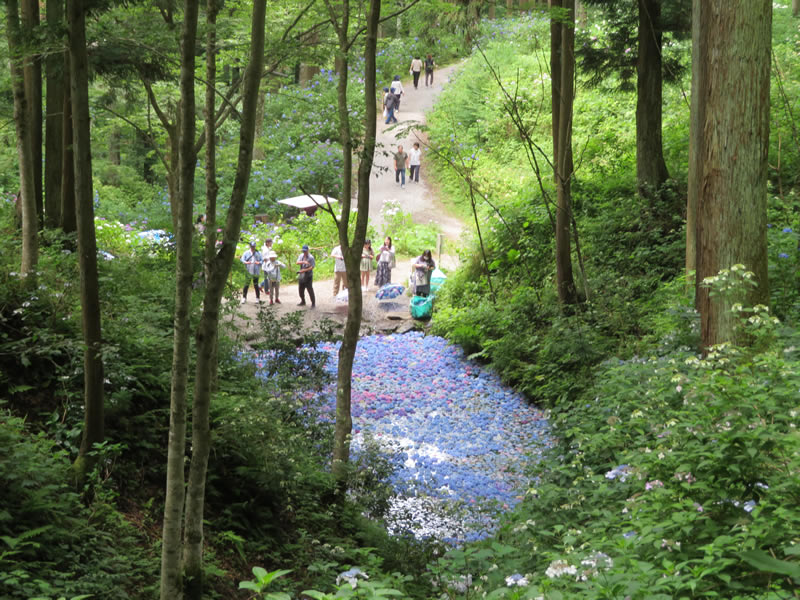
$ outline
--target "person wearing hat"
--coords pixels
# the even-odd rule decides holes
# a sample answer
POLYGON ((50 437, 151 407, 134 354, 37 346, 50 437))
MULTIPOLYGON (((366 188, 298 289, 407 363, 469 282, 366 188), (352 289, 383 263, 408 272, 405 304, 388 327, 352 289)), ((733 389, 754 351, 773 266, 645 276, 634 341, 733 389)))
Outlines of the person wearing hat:
POLYGON ((281 268, 286 268, 285 264, 277 260, 277 253, 270 250, 263 265, 265 291, 267 291, 270 299, 269 304, 273 306, 273 296, 274 298, 274 303, 280 304, 279 296, 279 292, 281 277, 281 268))
POLYGON ((256 248, 256 243, 253 239, 249 244, 249 249, 241 256, 241 262, 246 265, 247 273, 247 278, 243 290, 242 304, 246 303, 248 291, 251 279, 255 290, 257 301, 260 302, 260 290, 258 282, 261 269, 262 259, 261 253, 256 248))
POLYGON ((295 263, 300 267, 298 274, 299 295, 301 300, 297 306, 305 306, 305 292, 307 289, 311 303, 311 308, 315 308, 315 294, 313 288, 313 270, 315 266, 315 260, 309 251, 308 245, 302 245, 302 252, 295 263))

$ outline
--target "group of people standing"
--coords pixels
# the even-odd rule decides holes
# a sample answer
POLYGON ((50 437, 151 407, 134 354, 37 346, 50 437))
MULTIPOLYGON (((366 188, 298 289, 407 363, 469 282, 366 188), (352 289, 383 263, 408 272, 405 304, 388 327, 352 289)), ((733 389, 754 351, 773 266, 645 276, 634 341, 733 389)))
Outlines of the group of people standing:
MULTIPOLYGON (((246 280, 242 292, 242 304, 246 303, 249 289, 252 282, 257 301, 261 302, 261 291, 269 294, 269 305, 281 304, 279 296, 280 292, 281 270, 287 265, 277 259, 277 254, 272 248, 273 240, 267 237, 261 251, 257 250, 255 241, 251 241, 248 248, 241 257, 241 262, 245 265, 247 272, 246 280), (263 281, 259 286, 259 279, 263 271, 263 281)), ((313 288, 313 270, 315 266, 315 260, 307 245, 303 245, 301 253, 298 257, 296 264, 299 268, 298 273, 298 282, 301 301, 299 305, 305 305, 305 292, 308 291, 311 307, 315 308, 315 296, 313 288)))
MULTIPOLYGON (((279 296, 280 292, 281 270, 287 265, 277 259, 277 254, 272 248, 272 239, 267 237, 261 251, 257 249, 255 241, 251 241, 248 248, 239 259, 246 266, 247 274, 242 293, 241 304, 246 303, 250 284, 254 288, 257 302, 261 302, 262 291, 269 295, 269 305, 281 304, 279 296), (263 271, 263 281, 259 285, 259 279, 263 271)), ((392 271, 396 266, 396 256, 391 237, 387 236, 378 251, 373 250, 370 239, 365 240, 361 256, 360 269, 362 289, 369 290, 374 260, 376 264, 374 284, 378 289, 391 282, 392 271)), ((300 299, 298 306, 306 306, 306 291, 312 308, 316 308, 316 300, 313 285, 313 273, 316 262, 307 245, 303 245, 302 250, 295 263, 298 267, 298 288, 300 299)), ((436 268, 430 250, 426 250, 412 262, 412 283, 417 295, 426 296, 430 293, 431 273, 436 268)), ((340 289, 347 290, 346 268, 341 246, 337 245, 330 253, 335 262, 334 271, 333 296, 338 296, 340 289)))
MULTIPOLYGON (((384 93, 383 98, 383 115, 385 119, 385 124, 397 123, 398 120, 395 115, 399 112, 401 100, 404 93, 404 89, 399 75, 395 75, 389 86, 383 88, 384 93)), ((419 81, 422 70, 425 69, 425 87, 433 86, 433 78, 435 62, 432 56, 429 53, 424 61, 418 55, 412 60, 409 71, 413 78, 414 89, 418 89, 419 81)))

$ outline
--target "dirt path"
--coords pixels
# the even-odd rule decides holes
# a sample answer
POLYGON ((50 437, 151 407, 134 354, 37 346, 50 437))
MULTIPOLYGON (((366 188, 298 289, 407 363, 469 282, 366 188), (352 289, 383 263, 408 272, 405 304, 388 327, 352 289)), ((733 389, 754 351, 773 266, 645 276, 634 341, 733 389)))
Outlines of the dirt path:
MULTIPOLYGON (((439 225, 447 239, 456 242, 465 225, 447 210, 438 199, 429 185, 427 178, 424 134, 413 130, 413 126, 425 123, 425 112, 431 108, 456 65, 436 70, 434 85, 426 89, 423 76, 416 91, 411 80, 402 82, 405 90, 397 116, 399 123, 391 126, 385 124, 379 114, 376 151, 370 188, 370 222, 379 232, 383 232, 382 207, 387 200, 398 200, 403 211, 411 214, 413 221, 420 223, 434 222, 439 225), (419 183, 406 182, 404 190, 396 183, 391 152, 395 152, 399 143, 408 151, 415 141, 420 141, 423 149, 419 183)), ((299 300, 297 283, 284 283, 281 288, 281 304, 270 306, 268 300, 259 304, 251 288, 247 303, 240 305, 241 318, 238 324, 246 335, 249 329, 254 337, 258 336, 256 315, 258 310, 271 310, 281 314, 299 310, 304 311, 304 321, 307 327, 313 326, 314 322, 325 316, 343 324, 346 319, 346 305, 336 302, 333 293, 333 279, 315 281, 316 309, 296 306, 299 300)), ((380 302, 375 299, 374 272, 368 290, 363 290, 364 306, 361 332, 404 332, 416 327, 409 313, 407 296, 402 296, 395 301, 380 302)), ((406 286, 411 264, 410 260, 399 261, 392 273, 392 281, 406 286)), ((457 256, 441 255, 441 266, 450 269, 457 267, 457 256)), ((318 261, 331 259, 317 252, 314 257, 318 261)), ((290 269, 295 266, 286 261, 290 269)))

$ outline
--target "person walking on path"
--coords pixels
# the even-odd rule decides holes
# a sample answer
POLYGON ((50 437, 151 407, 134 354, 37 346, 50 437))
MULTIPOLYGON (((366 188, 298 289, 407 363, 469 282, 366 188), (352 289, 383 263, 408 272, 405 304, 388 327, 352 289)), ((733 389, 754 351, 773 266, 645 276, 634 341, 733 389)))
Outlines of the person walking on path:
POLYGON ((248 291, 251 279, 255 290, 257 301, 260 301, 260 289, 258 284, 261 268, 262 258, 261 254, 256 248, 256 241, 251 241, 249 245, 249 249, 245 251, 241 258, 241 262, 246 265, 247 272, 247 276, 245 284, 243 288, 243 297, 241 303, 246 303, 248 291))
POLYGON ((360 266, 361 282, 363 290, 369 290, 369 281, 372 268, 372 263, 374 256, 374 252, 371 246, 371 240, 366 238, 362 252, 360 266))
POLYGON ((409 155, 403 151, 403 146, 399 144, 398 150, 394 155, 394 165, 396 173, 396 182, 401 183, 401 189, 405 188, 405 177, 406 169, 409 163, 409 155))
POLYGON ((281 304, 279 297, 279 293, 281 277, 281 268, 286 268, 285 264, 277 260, 277 253, 273 251, 269 251, 263 267, 264 277, 264 283, 269 296, 269 304, 273 306, 273 297, 276 304, 281 304))
POLYGON ((311 303, 311 308, 315 308, 315 294, 313 288, 313 270, 315 266, 315 258, 310 254, 308 245, 303 245, 302 252, 295 263, 300 266, 298 273, 299 296, 301 300, 297 306, 306 306, 305 295, 307 289, 311 303))
POLYGON ((347 285, 346 268, 343 254, 340 245, 336 245, 331 252, 331 256, 335 259, 334 272, 333 297, 337 296, 340 288, 340 283, 343 290, 347 290, 347 285))
POLYGON ((397 100, 395 95, 387 88, 384 88, 385 92, 384 99, 384 109, 386 113, 386 117, 385 124, 396 123, 398 122, 397 118, 394 116, 395 108, 397 100))
POLYGON ((395 251, 392 245, 392 241, 391 237, 387 236, 383 245, 378 252, 378 257, 375 284, 378 289, 391 282, 391 271, 395 264, 395 251))
POLYGON ((423 67, 423 63, 419 56, 416 56, 411 62, 409 72, 413 78, 413 84, 415 89, 418 89, 418 85, 421 71, 423 67))
POLYGON ((403 95, 404 91, 399 75, 396 75, 390 85, 391 91, 395 98, 395 112, 399 112, 400 106, 401 96, 403 95))
POLYGON ((432 271, 435 269, 435 263, 432 257, 430 250, 425 250, 422 255, 416 258, 414 264, 414 273, 415 295, 426 297, 430 292, 430 283, 432 271))
POLYGON ((435 64, 434 60, 431 54, 428 54, 424 62, 425 72, 426 76, 425 81, 426 88, 433 85, 433 76, 435 64))
POLYGON ((420 143, 415 142, 409 153, 409 181, 419 182, 419 174, 421 159, 420 143))

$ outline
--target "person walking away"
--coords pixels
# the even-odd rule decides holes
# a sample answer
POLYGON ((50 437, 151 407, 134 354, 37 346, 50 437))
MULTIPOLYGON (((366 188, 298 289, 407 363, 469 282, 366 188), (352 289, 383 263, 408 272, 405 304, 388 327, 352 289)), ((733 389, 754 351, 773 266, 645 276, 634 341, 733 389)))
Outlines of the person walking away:
POLYGON ((418 84, 421 72, 423 67, 423 63, 419 56, 416 56, 411 62, 409 72, 413 78, 413 84, 415 89, 418 89, 418 84))
POLYGON ((409 181, 419 182, 419 173, 421 158, 420 144, 416 141, 409 153, 409 181))
POLYGON ((416 295, 425 297, 429 295, 430 291, 430 283, 432 271, 435 269, 435 263, 432 257, 430 250, 425 250, 421 256, 417 257, 414 264, 415 290, 416 295))
POLYGON ((430 53, 426 57, 424 64, 426 77, 425 82, 426 87, 433 85, 433 76, 435 64, 434 60, 430 53))
POLYGON ((396 100, 396 96, 389 91, 387 87, 387 92, 384 98, 384 107, 386 110, 387 115, 386 116, 385 124, 396 123, 398 122, 397 118, 394 116, 396 100))
POLYGON ((286 268, 285 264, 277 260, 277 253, 274 251, 270 251, 264 263, 263 269, 264 275, 264 281, 269 297, 269 304, 273 306, 273 297, 276 304, 281 304, 279 297, 279 293, 281 277, 281 268, 286 268))
POLYGON ((241 262, 246 265, 247 273, 247 278, 243 290, 242 304, 246 303, 248 291, 251 279, 255 290, 257 301, 260 302, 260 289, 258 284, 261 268, 262 258, 261 254, 256 248, 256 241, 251 241, 249 245, 249 249, 245 251, 241 258, 241 262))
POLYGON ((371 246, 371 240, 366 238, 362 252, 360 266, 361 282, 363 290, 369 290, 369 281, 372 268, 372 263, 374 256, 374 252, 371 246))
POLYGON ((315 258, 310 254, 308 245, 303 245, 302 252, 295 263, 300 266, 298 273, 299 296, 301 300, 297 306, 305 306, 305 292, 307 289, 311 303, 311 308, 315 308, 315 294, 313 288, 313 270, 315 266, 315 258))
POLYGON ((396 75, 390 85, 391 91, 395 98, 395 113, 399 112, 401 96, 403 95, 404 91, 399 75, 396 75))
POLYGON ((378 250, 377 257, 378 257, 375 284, 378 289, 391 282, 391 271, 395 263, 395 251, 392 245, 392 241, 391 237, 387 236, 382 247, 378 250))
POLYGON ((336 245, 331 252, 331 256, 335 259, 334 272, 333 297, 338 295, 341 283, 342 289, 347 289, 347 285, 346 268, 343 254, 340 245, 336 245))
POLYGON ((403 151, 403 146, 399 144, 398 150, 394 155, 394 165, 396 173, 396 183, 401 183, 401 189, 405 188, 405 172, 409 162, 409 155, 403 151))

